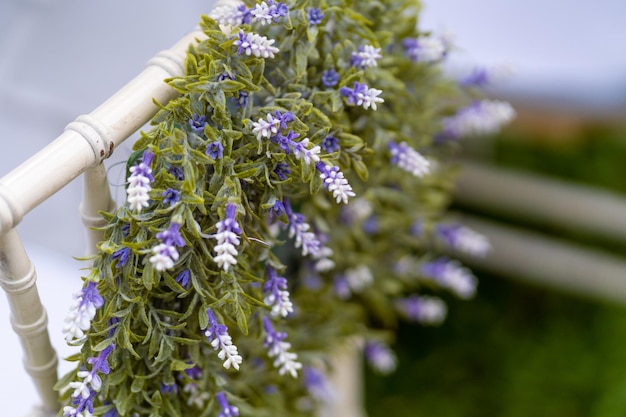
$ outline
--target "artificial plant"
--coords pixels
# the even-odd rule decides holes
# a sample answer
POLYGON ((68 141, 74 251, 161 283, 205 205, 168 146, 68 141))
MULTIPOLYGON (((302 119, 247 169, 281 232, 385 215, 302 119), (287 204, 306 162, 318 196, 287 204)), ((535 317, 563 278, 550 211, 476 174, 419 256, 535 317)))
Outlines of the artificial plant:
POLYGON ((314 413, 316 404, 330 399, 325 380, 328 353, 348 338, 358 336, 371 363, 383 372, 393 369, 396 360, 387 344, 393 341, 393 328, 399 318, 437 325, 445 316, 445 303, 435 294, 444 288, 465 299, 474 295, 476 278, 456 261, 434 255, 433 248, 444 244, 479 254, 489 249, 482 235, 443 219, 454 177, 447 157, 461 136, 492 131, 513 115, 507 103, 479 101, 442 74, 439 64, 451 48, 446 39, 417 29, 418 1, 336 0, 267 1, 227 4, 202 17, 201 26, 206 37, 189 47, 184 76, 166 80, 181 96, 159 106, 150 130, 142 134, 128 163, 127 203, 106 217, 105 235, 64 328, 68 342, 82 346, 80 353, 68 359, 78 362, 75 370, 58 382, 66 401, 62 416, 299 416, 314 413))

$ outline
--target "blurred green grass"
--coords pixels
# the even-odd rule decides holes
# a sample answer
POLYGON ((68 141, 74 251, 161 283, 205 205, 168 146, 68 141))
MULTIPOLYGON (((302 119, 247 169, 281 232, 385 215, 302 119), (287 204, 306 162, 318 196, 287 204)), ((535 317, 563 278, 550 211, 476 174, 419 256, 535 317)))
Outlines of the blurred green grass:
MULTIPOLYGON (((386 378, 366 372, 366 402, 370 417, 419 417, 423 416, 452 417, 615 417, 626 416, 626 307, 572 296, 475 271, 480 280, 477 298, 468 302, 450 300, 449 317, 440 328, 427 328, 403 325, 400 329, 396 346, 400 367, 396 373, 386 378)), ((524 170, 610 190, 626 194, 626 131, 592 124, 567 141, 555 141, 536 136, 530 139, 514 132, 494 139, 467 152, 473 157, 495 165, 524 170)), ((619 252, 625 246, 571 233, 565 237, 605 249, 619 252)))

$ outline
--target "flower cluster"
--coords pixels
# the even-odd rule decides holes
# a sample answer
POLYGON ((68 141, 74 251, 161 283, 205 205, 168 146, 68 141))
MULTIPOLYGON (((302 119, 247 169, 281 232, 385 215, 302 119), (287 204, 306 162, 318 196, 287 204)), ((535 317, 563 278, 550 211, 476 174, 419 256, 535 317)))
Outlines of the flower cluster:
POLYGON ((238 39, 235 40, 234 44, 238 49, 238 54, 252 55, 257 57, 268 58, 274 58, 279 51, 277 47, 272 46, 276 41, 251 32, 247 33, 242 30, 240 30, 238 34, 238 39))
POLYGON ((236 265, 238 253, 237 247, 240 243, 240 236, 242 232, 238 223, 235 218, 237 205, 229 202, 226 206, 225 218, 216 224, 217 229, 217 233, 211 236, 217 240, 217 245, 213 248, 216 254, 214 260, 218 266, 227 272, 231 266, 236 265))
POLYGON ((287 289, 287 280, 283 277, 278 277, 276 270, 270 266, 266 268, 268 277, 263 288, 265 294, 264 303, 272 309, 270 313, 274 316, 286 317, 288 314, 293 312, 293 304, 290 299, 290 295, 287 289))
POLYGON ((447 118, 443 120, 443 130, 440 134, 438 140, 444 140, 457 139, 468 136, 493 134, 499 131, 502 125, 509 123, 515 116, 515 112, 510 103, 496 100, 482 100, 473 102, 471 105, 460 110, 456 115, 447 118))
POLYGON ((376 371, 382 374, 388 374, 394 371, 397 366, 397 358, 393 351, 386 345, 377 341, 370 340, 366 342, 364 349, 365 357, 369 365, 376 371))
POLYGON ((289 237, 291 238, 295 236, 295 247, 297 248, 302 247, 302 255, 305 256, 309 254, 316 255, 322 246, 320 241, 314 233, 310 231, 311 227, 305 220, 304 215, 294 212, 293 211, 289 202, 285 199, 283 206, 286 214, 289 220, 289 237))
POLYGON ((211 309, 207 309, 209 325, 204 333, 214 350, 219 350, 218 354, 218 358, 224 361, 223 364, 224 368, 229 369, 231 366, 239 371, 239 367, 243 360, 241 356, 239 355, 237 346, 232 343, 232 339, 228 332, 227 325, 219 324, 216 317, 211 309))
POLYGON ((407 38, 403 40, 403 44, 406 56, 414 62, 429 63, 440 61, 446 55, 446 43, 441 38, 435 37, 421 37, 417 38, 407 38))
POLYGON ((157 271, 163 271, 173 268, 175 262, 179 257, 177 247, 184 247, 186 243, 180 232, 181 223, 172 222, 167 230, 159 232, 156 236, 160 241, 159 244, 152 248, 152 255, 149 260, 150 262, 157 271))
POLYGON ((263 325, 266 333, 266 337, 264 341, 264 345, 268 350, 268 355, 271 359, 275 357, 274 363, 274 367, 279 368, 279 374, 282 375, 289 373, 293 378, 297 378, 297 371, 302 368, 302 364, 297 361, 297 354, 289 351, 291 344, 284 341, 288 335, 284 332, 279 332, 274 329, 269 318, 264 316, 263 321, 263 325))
POLYGON ((208 15, 213 19, 217 21, 220 25, 231 26, 237 26, 250 23, 251 17, 251 12, 242 2, 241 4, 231 5, 225 5, 214 8, 212 12, 208 15))
POLYGON ((473 297, 476 292, 477 281, 473 274, 467 268, 463 267, 456 261, 443 257, 434 261, 425 263, 421 267, 421 273, 426 277, 432 279, 444 288, 451 290, 454 294, 463 299, 468 299, 473 297))
POLYGON ((391 162, 395 164, 399 167, 417 177, 422 177, 430 172, 430 162, 414 149, 405 142, 398 144, 390 140, 388 147, 391 154, 391 162))
POLYGON ((104 300, 99 293, 96 282, 88 281, 81 291, 74 295, 75 302, 71 305, 69 314, 65 319, 65 325, 63 329, 66 341, 70 342, 81 339, 85 336, 85 332, 90 329, 92 321, 96 315, 96 311, 104 305, 104 300))
POLYGON ((373 88, 369 88, 366 84, 355 82, 353 88, 345 87, 340 88, 340 94, 345 97, 346 97, 348 104, 356 106, 361 106, 365 109, 372 108, 373 110, 377 110, 377 104, 384 102, 384 98, 378 97, 383 91, 373 88))
POLYGON ((239 409, 235 406, 230 405, 227 400, 224 392, 217 392, 216 397, 217 401, 220 406, 221 410, 217 417, 234 417, 239 416, 239 409))
POLYGON ((367 67, 376 67, 378 64, 377 60, 382 58, 382 55, 380 54, 381 48, 376 48, 371 45, 366 45, 358 48, 358 51, 353 53, 351 56, 350 62, 352 66, 357 67, 363 69, 367 67))
POLYGON ((323 186, 328 189, 328 191, 333 193, 333 197, 335 198, 337 203, 342 202, 347 205, 348 201, 348 198, 356 196, 350 185, 342 172, 340 171, 338 166, 332 166, 320 161, 316 163, 316 168, 320 173, 320 177, 323 182, 323 186))
POLYGON ((145 151, 141 160, 139 163, 129 169, 131 174, 128 178, 127 199, 130 209, 139 212, 144 208, 149 207, 149 193, 152 189, 150 185, 154 180, 150 166, 155 154, 149 151, 145 151))
POLYGON ((445 303, 439 298, 431 296, 420 296, 415 295, 395 301, 396 302, 396 306, 400 313, 407 319, 411 321, 426 325, 440 325, 444 320, 447 313, 447 308, 445 303))
POLYGON ((278 22, 280 17, 284 17, 288 15, 289 11, 287 7, 284 3, 280 2, 274 2, 273 0, 269 0, 269 4, 263 1, 250 10, 250 13, 252 22, 257 22, 261 24, 261 25, 265 25, 278 22))
POLYGON ((490 249, 491 246, 487 238, 481 234, 469 228, 458 223, 452 224, 440 224, 436 226, 435 231, 436 235, 449 247, 471 255, 481 257, 485 256, 490 249))

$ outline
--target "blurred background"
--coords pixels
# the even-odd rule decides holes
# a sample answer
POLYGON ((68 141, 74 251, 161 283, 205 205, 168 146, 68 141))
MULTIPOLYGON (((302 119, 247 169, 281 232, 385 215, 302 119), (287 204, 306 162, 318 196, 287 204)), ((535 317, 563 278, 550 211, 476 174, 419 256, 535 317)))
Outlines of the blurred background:
MULTIPOLYGON (((394 416, 626 416, 626 192, 626 26, 626 2, 603 0, 593 3, 552 0, 501 1, 425 0, 420 21, 421 29, 454 34, 456 48, 446 69, 458 78, 477 66, 510 68, 509 75, 487 89, 490 97, 512 101, 518 113, 517 120, 498 137, 466 140, 458 189, 452 209, 469 225, 491 238, 495 248, 485 260, 466 260, 480 279, 478 296, 468 303, 450 300, 449 317, 440 328, 400 327, 397 345, 401 367, 392 376, 366 375, 367 406, 371 417, 394 416)), ((201 13, 210 11, 213 1, 179 0, 175 3, 164 0, 104 1, 54 0, 0 0, 0 125, 1 129, 0 178, 58 136, 76 116, 90 112, 142 70, 148 58, 169 47, 195 26, 201 13)), ((38 271, 41 296, 49 312, 51 338, 61 357, 67 355, 60 329, 73 293, 79 289, 81 263, 71 258, 84 254, 84 235, 78 212, 82 184, 76 180, 25 217, 18 230, 38 271)), ((33 402, 34 390, 18 359, 22 356, 18 340, 10 328, 4 295, 0 302, 0 334, 6 335, 0 351, 0 405, 6 415, 25 415, 33 402)), ((108 163, 113 184, 124 182, 114 164, 131 153, 127 142, 108 163)))

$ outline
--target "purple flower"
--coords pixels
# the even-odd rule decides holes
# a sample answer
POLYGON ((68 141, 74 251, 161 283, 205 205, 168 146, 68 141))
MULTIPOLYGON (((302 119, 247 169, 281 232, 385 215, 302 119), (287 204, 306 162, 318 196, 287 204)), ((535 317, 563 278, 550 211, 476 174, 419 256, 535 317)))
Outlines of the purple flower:
POLYGON ((160 232, 155 236, 162 242, 152 249, 153 255, 148 259, 157 271, 161 271, 170 269, 174 266, 174 262, 178 259, 179 255, 176 247, 184 247, 186 243, 179 230, 181 226, 179 223, 172 222, 169 228, 166 230, 160 232))
POLYGON ((224 148, 221 142, 219 141, 215 141, 208 144, 205 151, 206 155, 215 160, 220 159, 224 156, 223 155, 224 148))
POLYGON ((202 370, 196 365, 194 365, 194 366, 185 370, 184 373, 191 379, 197 380, 198 379, 202 377, 202 370))
POLYGON ((449 289, 459 297, 465 299, 472 298, 476 292, 477 280, 469 270, 461 266, 458 262, 443 257, 436 260, 422 264, 420 272, 426 277, 432 279, 444 288, 449 289))
POLYGON ((348 198, 356 196, 347 180, 337 166, 332 166, 320 161, 316 163, 316 168, 320 173, 320 177, 323 182, 323 186, 333 193, 333 197, 335 198, 337 203, 342 202, 347 205, 348 201, 348 198))
POLYGON ((191 275, 189 269, 185 269, 175 278, 176 282, 186 289, 188 289, 190 285, 190 277, 191 275))
POLYGON ((308 254, 315 256, 321 248, 321 243, 314 233, 309 231, 311 227, 305 220, 304 216, 301 214, 293 212, 289 203, 285 198, 283 203, 289 222, 289 236, 290 238, 295 236, 295 247, 297 248, 302 247, 302 255, 305 256, 308 254))
POLYGON ((408 320, 427 325, 437 325, 443 322, 447 313, 447 308, 444 302, 438 298, 430 296, 421 296, 413 295, 403 299, 397 300, 396 305, 397 308, 408 320))
POLYGON ((214 259, 218 266, 228 272, 229 268, 237 263, 238 252, 236 247, 240 244, 239 236, 242 232, 238 223, 235 218, 236 214, 237 205, 233 203, 228 203, 226 207, 226 214, 225 218, 216 224, 217 229, 217 233, 211 236, 217 240, 217 244, 214 248, 216 255, 214 259))
POLYGON ((88 358, 87 362, 92 365, 92 373, 94 374, 97 372, 103 374, 109 374, 110 370, 109 365, 107 360, 109 355, 112 353, 115 347, 113 343, 112 343, 105 348, 105 349, 100 352, 98 356, 88 358))
POLYGON ((372 108, 373 110, 377 110, 377 103, 381 103, 385 100, 378 96, 382 93, 382 90, 371 88, 369 88, 366 84, 355 82, 353 88, 343 87, 340 90, 340 94, 345 97, 346 97, 348 104, 356 106, 363 106, 364 109, 372 108))
POLYGON ((116 260, 117 260, 117 266, 118 268, 122 267, 127 264, 131 252, 130 248, 128 248, 124 247, 124 248, 118 250, 111 255, 111 261, 116 260))
POLYGON ((335 152, 340 150, 339 139, 333 136, 330 136, 330 135, 323 139, 323 140, 321 144, 322 149, 323 149, 328 153, 330 153, 335 152))
POLYGON ((297 354, 290 352, 291 344, 284 341, 288 335, 284 332, 279 332, 274 329, 269 318, 267 317, 263 317, 263 325, 266 333, 266 337, 264 341, 264 345, 268 350, 268 356, 275 359, 273 364, 275 368, 279 368, 279 376, 288 373, 295 378, 297 377, 297 371, 302 368, 302 364, 297 361, 297 354))
POLYGON ((357 67, 363 69, 367 67, 376 67, 378 58, 379 59, 383 57, 380 53, 381 49, 380 48, 376 48, 371 45, 367 45, 359 47, 357 52, 352 53, 351 57, 350 62, 352 66, 357 67))
POLYGON ((283 277, 279 277, 275 269, 268 265, 266 269, 268 277, 263 287, 263 291, 266 295, 263 302, 272 309, 270 313, 274 316, 286 317, 288 314, 293 312, 293 304, 290 299, 290 294, 287 288, 287 280, 283 277))
POLYGON ((217 417, 228 417, 239 416, 239 411, 237 407, 229 404, 227 400, 224 392, 220 392, 215 395, 220 406, 221 411, 217 417))
POLYGON ((180 181, 184 180, 184 173, 182 168, 178 166, 172 166, 169 168, 169 172, 176 180, 180 181))
POLYGON ((382 343, 374 341, 367 341, 364 349, 365 357, 371 367, 378 372, 382 374, 388 374, 394 371, 397 365, 397 358, 391 349, 386 345, 382 343))
POLYGON ((162 195, 164 197, 163 202, 165 204, 175 205, 180 199, 180 192, 171 188, 169 188, 163 192, 162 195))
POLYGON ((112 406, 102 417, 119 417, 119 413, 118 415, 116 408, 112 406))
POLYGON ((268 0, 267 4, 264 0, 249 11, 252 16, 252 22, 257 22, 263 25, 269 24, 272 22, 277 23, 280 17, 288 16, 287 15, 289 11, 287 7, 284 3, 280 2, 274 2, 274 0, 268 0))
POLYGON ((283 181, 287 179, 287 177, 291 172, 288 164, 284 162, 277 162, 275 167, 274 168, 273 172, 277 175, 279 179, 283 181))
POLYGON ((452 224, 438 224, 435 229, 436 235, 449 247, 474 256, 485 256, 491 247, 489 242, 486 237, 458 223, 452 224))
POLYGON ((203 115, 201 116, 197 114, 194 114, 192 118, 188 122, 191 128, 194 132, 199 134, 204 132, 204 128, 206 124, 206 117, 203 115))
POLYGON ((271 137, 270 140, 275 143, 279 145, 282 150, 288 155, 290 154, 290 148, 294 146, 297 143, 293 140, 299 137, 299 134, 294 132, 293 130, 289 130, 286 136, 285 136, 280 133, 276 134, 277 135, 271 137))
POLYGON ((443 119, 443 130, 436 139, 440 141, 458 139, 466 136, 485 135, 497 133, 503 125, 509 123, 516 115, 515 111, 511 105, 507 102, 492 100, 483 100, 479 101, 474 101, 471 105, 461 109, 454 116, 443 119))
POLYGON ((150 166, 155 155, 147 149, 143 154, 141 162, 129 169, 131 174, 128 178, 127 201, 131 210, 137 210, 139 213, 144 208, 149 206, 149 191, 152 189, 150 183, 154 181, 154 178, 150 166))
POLYGON ((446 52, 446 45, 442 39, 437 37, 421 37, 419 38, 408 38, 404 39, 403 44, 405 51, 405 55, 414 62, 418 62, 429 63, 438 61, 442 59, 446 52))
POLYGON ((235 104, 237 108, 244 108, 247 106, 249 99, 249 94, 245 91, 239 91, 237 97, 232 97, 232 99, 235 104))
POLYGON ((228 370, 231 366, 238 370, 239 370, 239 366, 242 362, 242 358, 238 353, 237 347, 232 343, 232 339, 228 332, 227 326, 219 323, 211 309, 207 309, 207 314, 209 322, 209 325, 204 333, 214 350, 220 350, 218 353, 218 358, 224 361, 223 366, 228 370))
POLYGON ((91 320, 95 317, 97 309, 101 308, 104 304, 104 300, 97 289, 97 284, 92 281, 88 281, 81 291, 74 295, 74 304, 70 307, 70 311, 65 320, 66 324, 63 329, 65 337, 68 342, 84 337, 84 332, 90 329, 91 320))
POLYGON ((333 387, 331 385, 323 372, 313 367, 306 367, 303 371, 304 382, 305 386, 312 397, 324 403, 329 403, 333 401, 334 397, 333 387))
POLYGON ((324 15, 321 9, 322 8, 318 8, 311 7, 308 11, 307 15, 309 22, 310 25, 320 25, 324 17, 324 15))
POLYGON ((340 78, 338 73, 333 69, 328 69, 323 71, 322 76, 322 85, 325 87, 330 88, 335 87, 338 83, 340 78))
POLYGON ((370 216, 364 221, 362 225, 363 229, 367 234, 372 235, 376 234, 378 232, 379 228, 379 222, 377 217, 375 216, 370 216))
POLYGON ((160 392, 163 394, 177 394, 178 392, 178 388, 176 384, 177 383, 174 383, 170 385, 164 384, 166 383, 161 383, 160 392))
POLYGON ((398 144, 392 141, 387 144, 391 154, 391 162, 406 171, 417 177, 422 177, 426 175, 430 172, 430 162, 414 149, 405 142, 398 144))
POLYGON ((349 283, 345 277, 341 275, 334 276, 333 284, 333 288, 335 293, 340 299, 345 300, 351 297, 352 294, 349 283))
POLYGON ((265 58, 274 58, 275 54, 279 52, 279 48, 272 46, 276 41, 251 32, 246 34, 243 30, 240 30, 238 34, 238 39, 232 44, 238 47, 237 54, 242 55, 253 56, 265 58))

